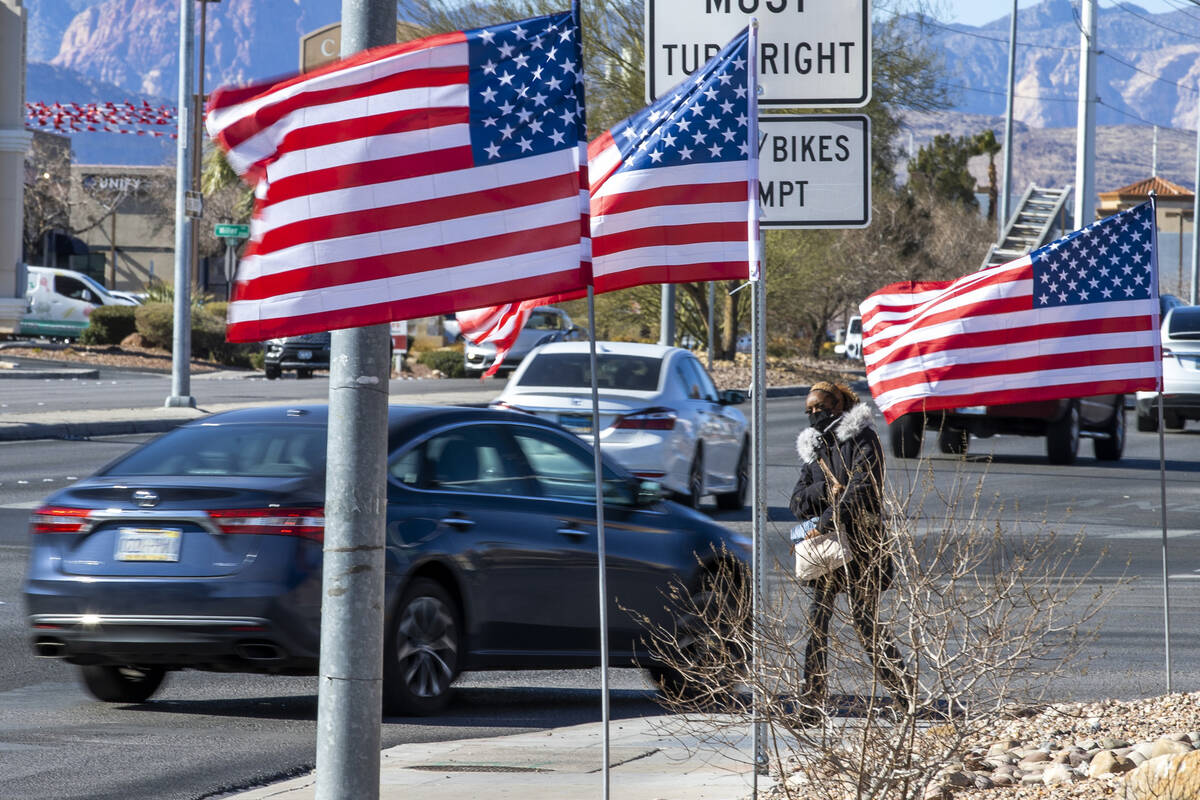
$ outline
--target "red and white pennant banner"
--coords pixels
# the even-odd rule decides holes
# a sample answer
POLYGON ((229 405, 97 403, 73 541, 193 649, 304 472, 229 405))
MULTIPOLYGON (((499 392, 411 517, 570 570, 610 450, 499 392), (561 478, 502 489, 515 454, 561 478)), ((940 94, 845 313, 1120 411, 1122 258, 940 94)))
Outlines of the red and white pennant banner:
POLYGON ((29 127, 42 130, 64 133, 75 132, 111 132, 147 136, 176 138, 176 131, 154 130, 152 126, 174 126, 176 122, 176 109, 172 106, 152 106, 145 101, 139 103, 58 103, 26 102, 26 119, 29 127), (128 125, 149 127, 123 127, 128 125))

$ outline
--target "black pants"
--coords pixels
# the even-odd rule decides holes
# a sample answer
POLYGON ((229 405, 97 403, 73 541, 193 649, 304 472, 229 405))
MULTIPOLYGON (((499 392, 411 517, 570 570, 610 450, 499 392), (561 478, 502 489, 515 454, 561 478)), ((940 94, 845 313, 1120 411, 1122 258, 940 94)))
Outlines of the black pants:
POLYGON ((807 705, 820 706, 825 699, 828 678, 827 655, 830 624, 837 594, 843 591, 847 592, 853 623, 866 651, 871 658, 877 675, 896 700, 914 701, 914 679, 907 674, 900 651, 889 630, 877 621, 878 590, 862 581, 849 581, 843 571, 838 571, 814 581, 814 594, 809 616, 812 629, 806 648, 803 699, 807 705))

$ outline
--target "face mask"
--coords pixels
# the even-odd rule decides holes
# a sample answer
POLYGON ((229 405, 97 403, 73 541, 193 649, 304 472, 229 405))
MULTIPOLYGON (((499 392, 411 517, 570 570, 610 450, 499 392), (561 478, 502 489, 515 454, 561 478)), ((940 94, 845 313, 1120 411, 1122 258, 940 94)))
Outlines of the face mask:
POLYGON ((837 416, 826 409, 819 408, 815 410, 808 412, 809 423, 811 427, 823 433, 831 426, 837 416))

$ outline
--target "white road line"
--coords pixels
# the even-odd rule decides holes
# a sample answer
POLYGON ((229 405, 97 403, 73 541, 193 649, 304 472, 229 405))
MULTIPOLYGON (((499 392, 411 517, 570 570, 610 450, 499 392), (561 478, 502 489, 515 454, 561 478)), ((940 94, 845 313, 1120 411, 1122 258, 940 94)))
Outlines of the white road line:
POLYGON ((31 501, 7 504, 0 505, 0 509, 25 510, 30 510, 38 507, 43 504, 41 499, 36 501, 31 501))

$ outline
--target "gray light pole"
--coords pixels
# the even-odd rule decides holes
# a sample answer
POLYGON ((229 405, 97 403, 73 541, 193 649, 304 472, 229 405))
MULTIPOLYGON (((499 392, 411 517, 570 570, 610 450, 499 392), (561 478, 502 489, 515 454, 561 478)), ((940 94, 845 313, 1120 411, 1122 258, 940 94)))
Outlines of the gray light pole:
POLYGON ((1013 0, 1010 23, 1010 41, 1008 61, 1008 74, 1005 122, 1003 168, 1001 191, 996 217, 998 226, 997 245, 1001 243, 1009 212, 1013 154, 1013 120, 1017 24, 1017 0, 1013 0))
MULTIPOLYGON (((379 796, 383 646, 388 381, 391 372, 388 324, 333 331, 330 369, 324 549, 316 761, 316 800, 376 800, 379 796)), ((396 41, 396 5, 394 0, 342 0, 341 56, 396 41)))
POLYGON ((1096 47, 1096 33, 1097 29, 1095 0, 1081 0, 1081 27, 1079 84, 1077 126, 1077 146, 1075 187, 1074 228, 1079 229, 1091 223, 1095 215, 1094 192, 1094 174, 1096 47))
MULTIPOLYGON (((1200 280, 1200 236, 1198 236, 1198 221, 1200 221, 1200 105, 1197 107, 1197 128, 1196 161, 1194 181, 1193 226, 1191 248, 1191 274, 1189 302, 1194 305, 1197 303, 1198 287, 1200 280)), ((1179 246, 1182 247, 1182 240, 1179 246)))
POLYGON ((673 346, 675 339, 675 285, 670 283, 664 283, 661 288, 660 332, 659 345, 673 346))
POLYGON ((176 173, 175 246, 172 378, 171 394, 165 401, 165 407, 195 407, 195 400, 190 394, 190 274, 193 228, 188 189, 192 175, 193 143, 192 126, 198 123, 194 118, 192 100, 194 45, 194 31, 193 0, 180 0, 177 166, 176 173))

